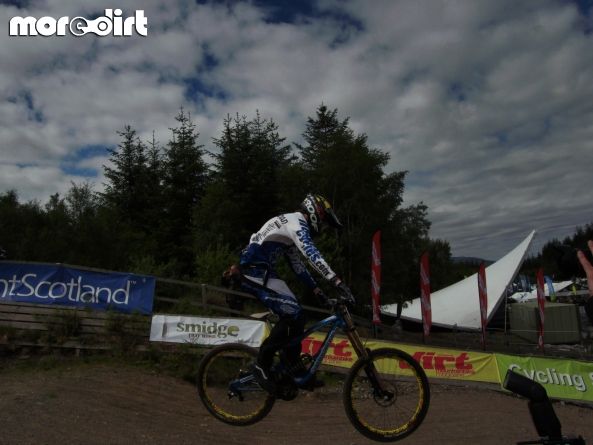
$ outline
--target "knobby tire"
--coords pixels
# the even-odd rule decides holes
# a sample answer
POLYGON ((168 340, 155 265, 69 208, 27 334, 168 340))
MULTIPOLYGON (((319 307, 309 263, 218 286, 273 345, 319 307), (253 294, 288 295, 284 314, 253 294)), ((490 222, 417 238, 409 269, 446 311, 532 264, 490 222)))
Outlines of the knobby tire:
POLYGON ((388 442, 400 440, 408 436, 418 428, 426 416, 430 402, 430 392, 428 380, 424 371, 417 361, 405 352, 391 348, 383 348, 370 351, 368 359, 360 358, 352 367, 346 379, 344 388, 343 401, 348 418, 356 429, 365 436, 375 441, 388 442), (379 397, 375 391, 367 373, 371 365, 377 370, 381 383, 391 396, 379 397))
POLYGON ((228 397, 229 383, 250 373, 250 368, 257 356, 257 350, 242 344, 234 343, 219 346, 208 352, 202 359, 199 366, 197 377, 197 387, 199 396, 207 410, 217 419, 230 425, 241 426, 251 425, 263 419, 271 411, 276 398, 264 391, 254 382, 250 385, 249 390, 242 393, 244 400, 240 400, 238 396, 228 397))

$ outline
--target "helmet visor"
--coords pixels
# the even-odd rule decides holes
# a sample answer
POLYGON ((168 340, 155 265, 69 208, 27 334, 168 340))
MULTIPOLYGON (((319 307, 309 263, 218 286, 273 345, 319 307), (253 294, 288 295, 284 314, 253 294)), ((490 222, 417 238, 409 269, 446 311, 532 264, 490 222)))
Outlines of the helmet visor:
POLYGON ((338 218, 338 217, 332 208, 328 206, 328 207, 325 208, 325 220, 329 226, 334 228, 336 229, 340 229, 344 227, 338 218))

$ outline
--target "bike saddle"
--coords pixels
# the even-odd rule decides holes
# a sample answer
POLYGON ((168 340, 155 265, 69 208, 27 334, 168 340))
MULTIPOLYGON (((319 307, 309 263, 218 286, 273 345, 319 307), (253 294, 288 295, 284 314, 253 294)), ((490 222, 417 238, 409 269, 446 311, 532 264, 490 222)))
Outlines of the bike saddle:
POLYGON ((250 314, 250 318, 256 319, 262 321, 268 321, 274 323, 278 321, 279 319, 278 315, 277 315, 270 311, 267 311, 263 312, 250 314))

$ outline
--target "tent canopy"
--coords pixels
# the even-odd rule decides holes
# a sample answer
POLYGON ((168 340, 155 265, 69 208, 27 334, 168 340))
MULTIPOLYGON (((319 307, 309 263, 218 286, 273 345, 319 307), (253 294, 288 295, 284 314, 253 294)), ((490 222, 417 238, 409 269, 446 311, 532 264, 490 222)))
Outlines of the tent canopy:
MULTIPOLYGON (((436 326, 472 330, 481 328, 480 307, 478 293, 478 282, 477 273, 461 281, 431 294, 432 324, 436 326)), ((513 281, 521 266, 535 234, 533 230, 519 245, 501 259, 486 268, 486 283, 488 298, 488 320, 490 320, 503 299, 508 285, 513 281)), ((402 310, 401 318, 406 320, 422 322, 420 297, 409 302, 402 310)), ((382 306, 381 312, 390 315, 397 315, 397 304, 382 306)))

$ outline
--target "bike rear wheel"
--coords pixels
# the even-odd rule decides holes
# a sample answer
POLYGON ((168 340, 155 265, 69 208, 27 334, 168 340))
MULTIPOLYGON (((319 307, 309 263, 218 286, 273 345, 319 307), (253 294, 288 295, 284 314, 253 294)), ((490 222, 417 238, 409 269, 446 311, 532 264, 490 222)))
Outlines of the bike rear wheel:
POLYGON ((423 369, 411 356, 400 350, 388 348, 369 351, 369 359, 359 359, 353 366, 345 382, 343 401, 349 420, 360 433, 373 440, 387 442, 403 439, 417 429, 426 416, 430 401, 429 383, 423 369), (377 392, 369 376, 374 371, 378 377, 383 393, 377 392))
POLYGON ((228 424, 240 426, 248 425, 258 422, 268 414, 274 405, 275 397, 270 395, 259 386, 251 375, 251 367, 257 356, 257 350, 242 344, 224 344, 213 349, 204 356, 199 366, 197 378, 197 385, 199 396, 206 408, 214 417, 228 424))

